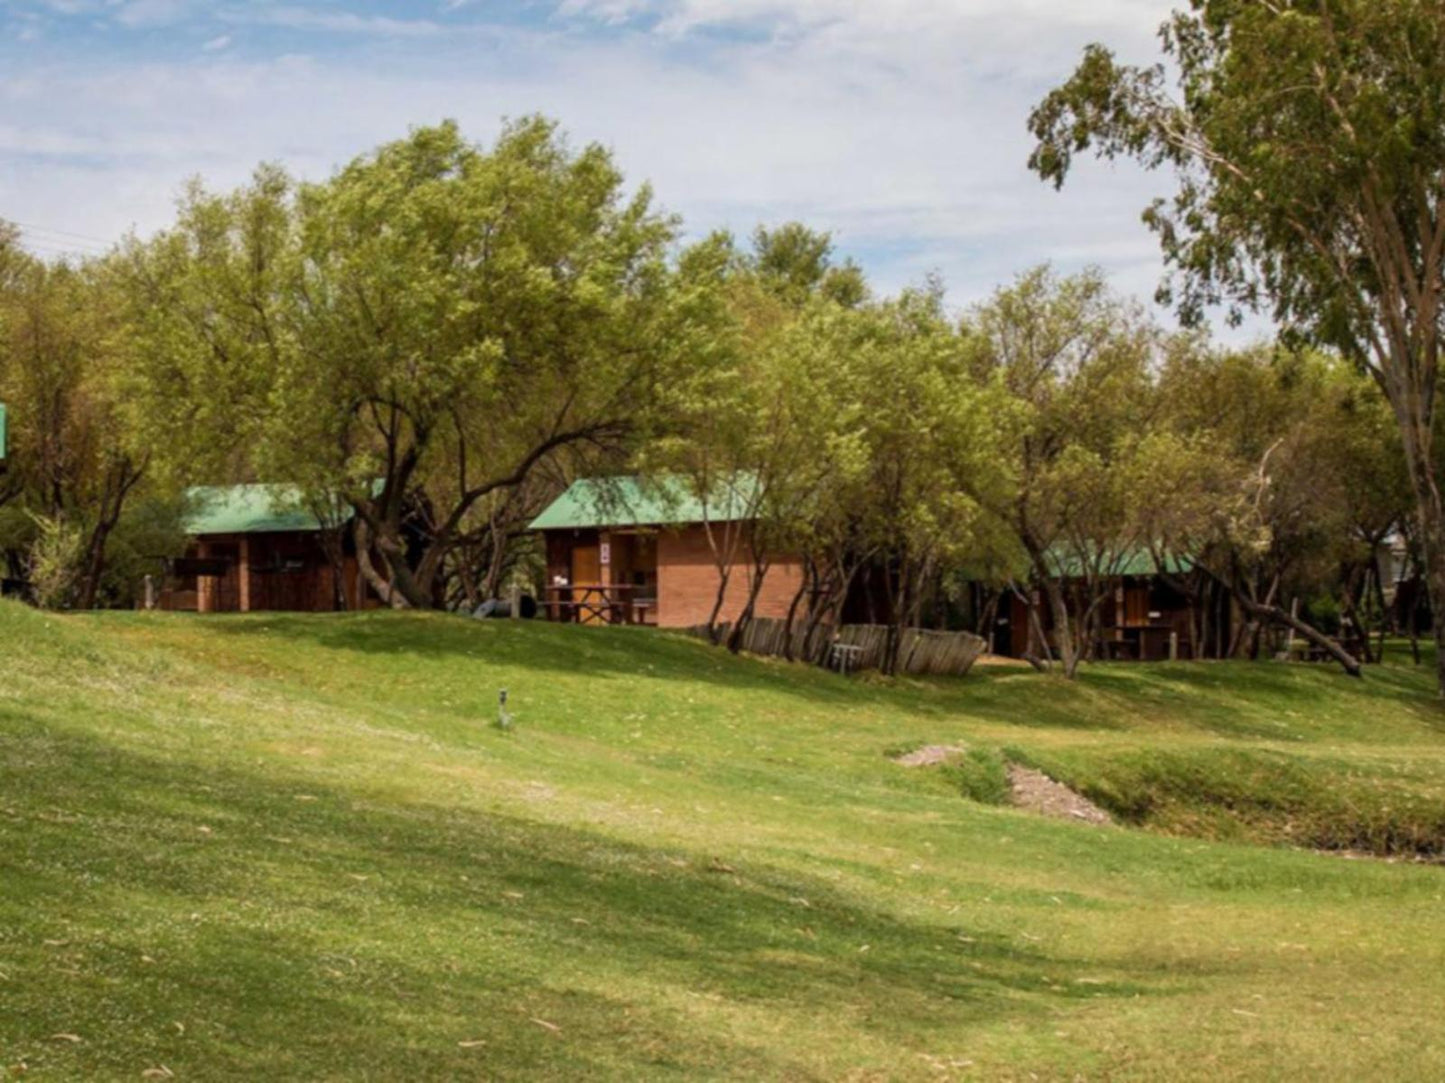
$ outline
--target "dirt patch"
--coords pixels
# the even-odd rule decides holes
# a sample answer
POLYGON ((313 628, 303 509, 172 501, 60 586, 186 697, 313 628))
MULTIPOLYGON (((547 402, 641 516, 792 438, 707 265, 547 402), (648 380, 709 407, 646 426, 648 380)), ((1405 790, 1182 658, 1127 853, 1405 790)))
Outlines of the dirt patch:
POLYGON ((1008 769, 1008 778, 1013 801, 1017 807, 1043 815, 1095 824, 1106 824, 1112 821, 1107 812, 1067 787, 1051 779, 1040 771, 1011 764, 1008 769))
POLYGON ((926 745, 895 758, 895 762, 905 767, 917 767, 937 765, 963 754, 965 750, 962 746, 926 745))
POLYGON ((1029 668, 1029 663, 1024 659, 1001 655, 985 653, 979 656, 973 664, 975 666, 990 667, 1029 668))
POLYGON ((1348 860, 1375 861, 1391 864, 1399 863, 1438 866, 1445 866, 1445 856, 1434 854, 1381 854, 1355 850, 1337 850, 1314 848, 1313 852, 1321 855, 1348 860))

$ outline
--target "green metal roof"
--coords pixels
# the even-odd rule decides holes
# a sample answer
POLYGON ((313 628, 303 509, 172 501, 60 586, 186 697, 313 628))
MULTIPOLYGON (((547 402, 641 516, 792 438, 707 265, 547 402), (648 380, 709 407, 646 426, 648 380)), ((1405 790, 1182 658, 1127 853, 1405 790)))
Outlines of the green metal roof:
POLYGON ((193 536, 254 533, 308 532, 323 529, 319 519, 303 507, 300 488, 288 485, 251 484, 225 487, 195 487, 186 492, 191 511, 184 522, 186 533, 193 536))
MULTIPOLYGON (((1130 577, 1149 577, 1160 573, 1161 569, 1151 553, 1146 549, 1137 549, 1116 555, 1107 554, 1102 570, 1106 575, 1130 577)), ((1080 560, 1078 554, 1065 551, 1051 550, 1045 555, 1056 573, 1064 577, 1080 577, 1084 571, 1084 562, 1080 560)), ((1188 573, 1192 567, 1192 560, 1167 554, 1162 570, 1164 574, 1177 575, 1188 573)))
POLYGON ((756 480, 750 475, 740 475, 729 482, 718 486, 717 495, 709 500, 706 507, 682 478, 645 479, 637 477, 587 478, 576 481, 531 523, 532 530, 580 529, 592 528, 735 521, 746 517, 755 500, 756 480))

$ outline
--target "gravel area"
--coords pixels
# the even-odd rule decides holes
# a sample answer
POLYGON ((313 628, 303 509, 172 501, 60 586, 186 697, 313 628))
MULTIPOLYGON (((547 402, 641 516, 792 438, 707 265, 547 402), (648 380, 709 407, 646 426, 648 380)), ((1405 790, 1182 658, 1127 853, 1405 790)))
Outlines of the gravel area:
POLYGON ((963 753, 965 749, 961 746, 926 745, 896 758, 895 762, 903 766, 912 767, 930 766, 940 764, 963 753))
POLYGON ((1010 764, 1008 775, 1014 803, 1017 807, 1043 815, 1095 824, 1106 824, 1112 821, 1107 812, 1062 784, 1051 779, 1041 771, 1010 764))

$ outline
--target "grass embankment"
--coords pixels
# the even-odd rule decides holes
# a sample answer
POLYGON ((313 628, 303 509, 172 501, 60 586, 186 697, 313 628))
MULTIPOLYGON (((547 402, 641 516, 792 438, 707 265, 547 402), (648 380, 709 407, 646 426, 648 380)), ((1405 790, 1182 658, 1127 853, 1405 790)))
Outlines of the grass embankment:
POLYGON ((51 618, 0 604, 0 1071, 35 1078, 481 1078, 1437 1078, 1444 1076, 1445 868, 1324 857, 1304 850, 1048 821, 960 797, 961 786, 986 799, 1005 755, 1043 765, 1107 804, 1165 832, 1426 850, 1445 790, 1445 717, 1428 692, 1429 673, 1389 666, 1353 683, 1324 668, 1230 665, 1096 668, 1075 687, 1014 669, 892 687, 725 656, 659 633, 469 622, 428 615, 198 619, 160 615, 51 618), (918 740, 980 750, 954 771, 899 768, 882 753, 918 740), (500 687, 511 690, 515 733, 490 728, 500 687))

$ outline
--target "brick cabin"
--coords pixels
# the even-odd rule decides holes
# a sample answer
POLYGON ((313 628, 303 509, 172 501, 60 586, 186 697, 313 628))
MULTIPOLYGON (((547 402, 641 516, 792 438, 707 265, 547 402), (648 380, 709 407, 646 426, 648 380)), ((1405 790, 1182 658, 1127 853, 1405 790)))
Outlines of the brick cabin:
POLYGON ((314 514, 302 507, 297 491, 285 485, 243 485, 194 488, 188 494, 192 509, 184 528, 191 541, 184 557, 173 561, 157 603, 161 609, 203 612, 303 611, 316 612, 363 608, 378 604, 359 573, 348 521, 343 517, 330 529, 343 551, 339 572, 324 543, 328 529, 314 514))
MULTIPOLYGON (((738 528, 747 500, 737 496, 720 498, 708 512, 678 484, 643 484, 637 478, 579 479, 530 525, 544 537, 547 564, 543 608, 549 619, 658 625, 662 627, 690 627, 708 621, 721 577, 708 540, 709 524, 716 533, 738 528)), ((804 579, 800 558, 776 559, 766 574, 755 608, 757 617, 785 617, 804 579)), ((741 552, 741 562, 733 567, 720 620, 735 620, 747 600, 749 565, 741 552)))

